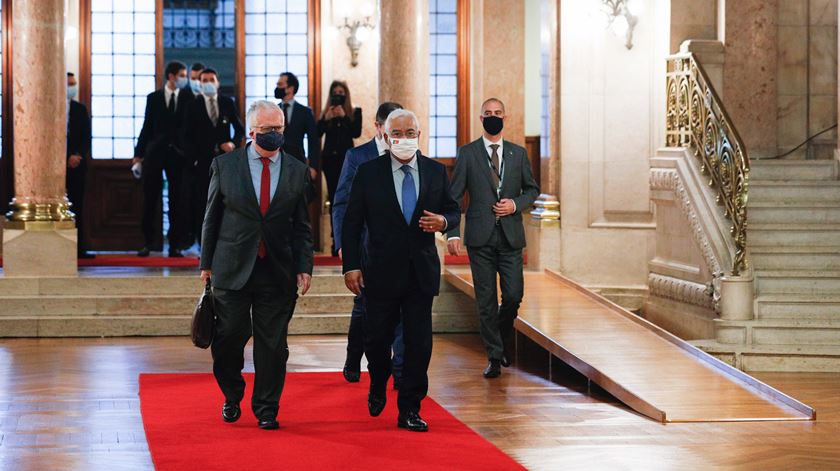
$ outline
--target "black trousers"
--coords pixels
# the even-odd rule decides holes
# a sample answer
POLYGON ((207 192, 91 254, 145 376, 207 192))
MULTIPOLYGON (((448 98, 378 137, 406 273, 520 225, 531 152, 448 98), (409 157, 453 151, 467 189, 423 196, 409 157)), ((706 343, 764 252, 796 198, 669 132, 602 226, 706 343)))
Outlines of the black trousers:
POLYGON ((84 202, 86 175, 86 163, 83 162, 81 165, 74 169, 68 167, 66 180, 67 194, 69 200, 72 204, 71 209, 75 215, 75 219, 78 236, 78 242, 77 249, 79 253, 87 250, 83 234, 84 222, 84 202))
POLYGON ((170 250, 182 248, 185 241, 187 220, 184 211, 184 187, 183 183, 184 167, 183 157, 171 149, 164 152, 163 158, 158 161, 158 157, 144 159, 142 171, 144 198, 142 225, 146 247, 153 248, 157 239, 157 221, 159 204, 162 193, 164 171, 168 184, 168 196, 169 230, 167 237, 169 242, 170 250))
MULTIPOLYGON (((212 158, 202 159, 198 160, 195 167, 190 172, 191 185, 189 197, 190 201, 189 208, 190 228, 190 232, 193 236, 198 238, 199 243, 205 214, 209 189, 210 176, 209 174, 212 158)), ((194 240, 190 240, 190 246, 194 240)))
POLYGON ((372 388, 382 390, 386 387, 392 368, 390 352, 396 326, 402 321, 404 344, 404 361, 398 398, 399 411, 412 411, 419 412, 422 400, 426 397, 428 389, 428 377, 427 373, 432 351, 432 324, 431 311, 434 297, 420 292, 416 287, 420 285, 413 275, 403 293, 395 293, 396 297, 379 297, 366 295, 365 330, 365 354, 367 358, 372 388))
POLYGON ((251 402, 252 410, 257 418, 267 418, 276 417, 279 409, 279 400, 283 390, 289 353, 287 339, 288 325, 292 317, 297 298, 296 294, 287 294, 272 281, 274 277, 268 262, 259 258, 249 280, 241 290, 226 290, 213 288, 217 316, 215 336, 211 347, 214 375, 226 401, 239 403, 244 397, 245 382, 241 372, 244 366, 244 349, 253 332, 253 353, 255 372, 255 380, 251 402))
POLYGON ((515 249, 510 246, 500 226, 496 226, 486 245, 478 247, 470 246, 468 252, 475 289, 476 302, 480 325, 480 334, 489 359, 500 360, 505 349, 505 343, 510 341, 513 331, 513 324, 522 300, 524 289, 522 249, 515 249), (502 297, 500 306, 498 302, 497 281, 497 273, 502 297))

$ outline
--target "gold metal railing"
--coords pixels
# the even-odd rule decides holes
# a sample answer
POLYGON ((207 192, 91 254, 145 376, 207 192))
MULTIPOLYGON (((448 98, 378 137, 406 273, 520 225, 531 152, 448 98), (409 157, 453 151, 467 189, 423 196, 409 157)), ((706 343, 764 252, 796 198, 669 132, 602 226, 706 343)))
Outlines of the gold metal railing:
POLYGON ((709 185, 717 190, 717 202, 724 208, 726 217, 733 222, 730 231, 735 249, 733 260, 732 275, 737 276, 747 268, 746 252, 747 236, 747 206, 750 162, 745 147, 707 75, 692 53, 669 56, 666 81, 667 87, 666 140, 668 147, 685 147, 691 149, 699 160, 703 174, 709 176, 709 185))

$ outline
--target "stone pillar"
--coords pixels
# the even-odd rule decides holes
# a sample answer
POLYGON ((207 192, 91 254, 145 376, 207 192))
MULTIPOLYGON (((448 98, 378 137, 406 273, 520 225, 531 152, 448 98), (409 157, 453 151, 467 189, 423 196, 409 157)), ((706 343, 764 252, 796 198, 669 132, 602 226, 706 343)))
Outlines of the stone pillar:
POLYGON ((13 76, 14 168, 15 194, 3 234, 5 276, 75 275, 76 271, 77 234, 66 196, 66 79, 64 45, 64 0, 14 0, 12 11, 13 76))
POLYGON ((396 101, 418 116, 422 132, 420 146, 421 152, 428 152, 429 98, 429 7, 428 0, 380 1, 381 16, 380 26, 379 101, 396 101))

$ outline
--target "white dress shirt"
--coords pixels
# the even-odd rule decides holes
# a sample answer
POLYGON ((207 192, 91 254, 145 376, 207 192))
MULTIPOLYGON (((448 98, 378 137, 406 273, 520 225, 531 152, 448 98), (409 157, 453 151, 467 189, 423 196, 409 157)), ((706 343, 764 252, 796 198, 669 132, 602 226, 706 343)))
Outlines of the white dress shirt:
POLYGON ((174 90, 170 90, 168 84, 164 86, 165 98, 165 104, 168 109, 170 101, 173 97, 176 100, 175 105, 177 111, 177 99, 179 95, 180 89, 176 87, 174 90))
POLYGON ((413 179, 415 190, 415 194, 416 198, 419 197, 419 172, 417 164, 417 156, 413 157, 407 164, 402 163, 392 156, 391 161, 392 171, 396 194, 400 208, 403 209, 402 194, 402 188, 405 177, 405 172, 401 169, 404 165, 408 165, 413 179))
POLYGON ((389 149, 386 142, 385 142, 384 138, 379 138, 378 136, 374 136, 375 143, 377 148, 377 152, 380 156, 382 155, 389 150, 389 149))
MULTIPOLYGON (((288 108, 285 113, 286 114, 285 119, 286 117, 286 127, 291 122, 292 118, 292 114, 295 107, 296 100, 293 97, 292 100, 282 103, 288 103, 288 108)), ((282 106, 281 104, 281 108, 282 110, 282 106)))

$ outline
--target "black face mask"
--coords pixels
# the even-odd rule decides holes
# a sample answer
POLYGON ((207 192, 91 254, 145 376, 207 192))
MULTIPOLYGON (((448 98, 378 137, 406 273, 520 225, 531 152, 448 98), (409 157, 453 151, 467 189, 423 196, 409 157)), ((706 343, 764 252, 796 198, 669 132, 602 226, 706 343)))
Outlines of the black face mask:
POLYGON ((286 93, 286 88, 276 87, 274 91, 274 95, 276 99, 281 100, 285 97, 286 93))
POLYGON ((271 131, 267 133, 257 133, 255 141, 258 146, 270 152, 273 152, 280 148, 284 145, 284 135, 276 131, 271 131))
POLYGON ((341 106, 345 104, 346 100, 346 96, 344 95, 331 95, 330 100, 330 105, 333 106, 341 106))
POLYGON ((502 118, 497 116, 485 116, 482 121, 484 130, 490 135, 497 135, 501 132, 503 128, 504 122, 502 118))

